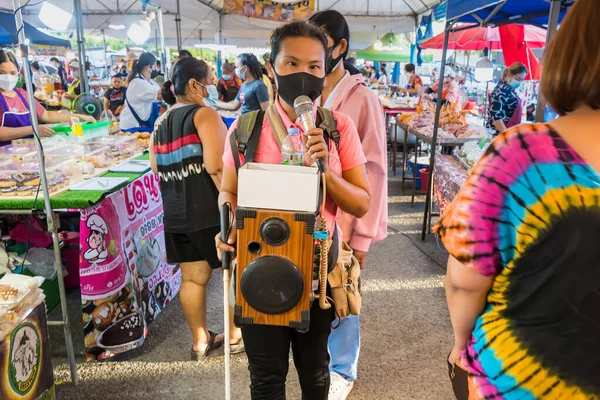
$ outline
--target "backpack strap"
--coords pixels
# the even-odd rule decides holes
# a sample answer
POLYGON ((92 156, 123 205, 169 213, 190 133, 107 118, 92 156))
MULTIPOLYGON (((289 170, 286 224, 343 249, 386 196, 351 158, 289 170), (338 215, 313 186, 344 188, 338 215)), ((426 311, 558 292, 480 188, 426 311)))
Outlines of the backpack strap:
POLYGON ((265 113, 263 110, 259 110, 244 114, 238 119, 236 128, 230 136, 230 145, 236 169, 236 173, 241 166, 240 154, 245 154, 245 162, 252 162, 258 145, 258 141, 260 137, 265 113))
POLYGON ((333 140, 336 146, 339 147, 340 134, 337 128, 337 122, 332 111, 326 108, 318 107, 318 117, 316 123, 319 128, 323 129, 324 133, 329 136, 329 138, 333 140))

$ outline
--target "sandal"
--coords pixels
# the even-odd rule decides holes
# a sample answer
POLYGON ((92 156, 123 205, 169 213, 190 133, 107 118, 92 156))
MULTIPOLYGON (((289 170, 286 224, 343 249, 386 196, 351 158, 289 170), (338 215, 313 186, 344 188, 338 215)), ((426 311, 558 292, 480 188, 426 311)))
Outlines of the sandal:
POLYGON ((198 361, 209 356, 213 351, 220 349, 223 345, 224 339, 217 342, 216 338, 218 334, 208 330, 209 334, 209 341, 207 346, 204 352, 199 352, 191 349, 191 359, 194 361, 198 361))
POLYGON ((230 353, 231 355, 238 354, 245 352, 245 347, 244 342, 242 338, 240 338, 239 342, 235 344, 230 344, 230 353))

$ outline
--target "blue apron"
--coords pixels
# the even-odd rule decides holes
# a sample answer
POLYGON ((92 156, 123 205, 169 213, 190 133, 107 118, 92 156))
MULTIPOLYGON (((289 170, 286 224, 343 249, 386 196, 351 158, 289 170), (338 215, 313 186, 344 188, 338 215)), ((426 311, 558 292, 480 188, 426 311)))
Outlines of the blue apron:
MULTIPOLYGON (((2 120, 0 126, 4 127, 17 128, 22 127, 31 126, 31 120, 29 110, 30 110, 29 105, 27 101, 20 92, 19 90, 15 90, 15 92, 19 97, 22 101, 28 111, 26 112, 18 112, 10 110, 3 95, 0 93, 0 105, 3 112, 2 116, 2 120)), ((12 141, 0 141, 0 146, 4 146, 10 144, 12 141)), ((32 135, 25 137, 28 138, 34 137, 32 135)))

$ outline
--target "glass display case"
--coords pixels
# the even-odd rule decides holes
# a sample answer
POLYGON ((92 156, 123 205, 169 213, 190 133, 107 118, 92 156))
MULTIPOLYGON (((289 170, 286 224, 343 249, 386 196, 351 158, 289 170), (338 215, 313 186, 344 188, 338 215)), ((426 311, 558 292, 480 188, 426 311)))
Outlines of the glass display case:
POLYGON ((101 137, 96 137, 85 140, 84 145, 91 148, 108 147, 115 161, 119 161, 130 158, 141 153, 142 150, 136 137, 134 136, 105 136, 101 137))
MULTIPOLYGON (((41 180, 37 161, 16 161, 5 159, 0 161, 0 196, 36 196, 39 187, 39 196, 42 196, 41 180)), ((68 163, 63 163, 52 166, 46 166, 46 176, 50 193, 55 193, 60 191, 83 180, 83 175, 80 169, 68 165, 68 163)))

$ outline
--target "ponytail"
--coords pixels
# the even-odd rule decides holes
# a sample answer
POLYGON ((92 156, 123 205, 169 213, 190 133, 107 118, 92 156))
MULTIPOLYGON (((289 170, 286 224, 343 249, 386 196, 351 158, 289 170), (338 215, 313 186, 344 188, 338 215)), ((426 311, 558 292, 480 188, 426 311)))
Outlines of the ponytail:
POLYGON ((162 97, 165 102, 170 105, 174 105, 177 101, 175 95, 173 91, 173 83, 170 79, 163 84, 161 91, 162 97))
POLYGON ((127 78, 127 82, 128 84, 140 73, 137 71, 138 67, 138 60, 136 59, 137 60, 133 60, 131 71, 128 76, 127 78))

